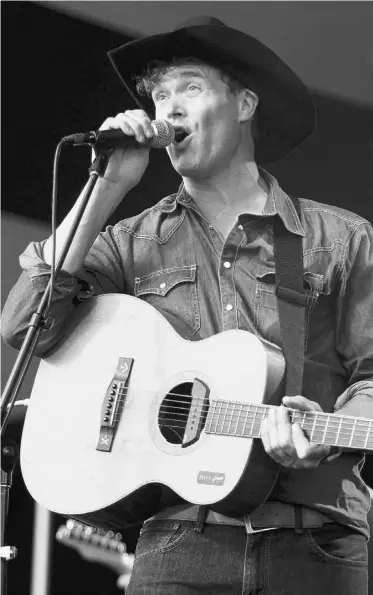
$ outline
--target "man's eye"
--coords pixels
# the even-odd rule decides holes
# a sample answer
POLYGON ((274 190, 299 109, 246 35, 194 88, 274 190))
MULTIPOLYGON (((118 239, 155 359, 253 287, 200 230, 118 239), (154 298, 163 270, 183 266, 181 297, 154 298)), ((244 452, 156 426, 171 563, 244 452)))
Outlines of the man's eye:
POLYGON ((189 84, 187 88, 187 92, 193 95, 194 95, 200 92, 201 88, 197 85, 193 84, 189 84))

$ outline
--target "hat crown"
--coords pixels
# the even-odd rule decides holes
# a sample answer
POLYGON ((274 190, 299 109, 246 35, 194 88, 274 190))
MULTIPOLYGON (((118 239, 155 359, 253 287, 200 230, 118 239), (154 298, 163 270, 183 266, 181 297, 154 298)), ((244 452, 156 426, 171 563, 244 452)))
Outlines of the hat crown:
POLYGON ((223 22, 216 18, 211 16, 196 16, 191 18, 177 26, 175 30, 183 28, 191 27, 196 26, 212 26, 210 25, 227 26, 223 22))
POLYGON ((110 52, 109 56, 123 83, 140 108, 152 115, 155 106, 149 97, 140 97, 135 82, 155 59, 168 62, 174 58, 198 57, 201 61, 221 69, 224 73, 233 77, 257 94, 260 100, 258 111, 259 136, 255 141, 255 158, 258 163, 266 163, 283 157, 306 140, 313 131, 315 124, 315 108, 312 97, 302 81, 274 52, 258 40, 244 32, 233 28, 213 16, 196 16, 179 25, 171 32, 147 36, 130 42, 110 52))

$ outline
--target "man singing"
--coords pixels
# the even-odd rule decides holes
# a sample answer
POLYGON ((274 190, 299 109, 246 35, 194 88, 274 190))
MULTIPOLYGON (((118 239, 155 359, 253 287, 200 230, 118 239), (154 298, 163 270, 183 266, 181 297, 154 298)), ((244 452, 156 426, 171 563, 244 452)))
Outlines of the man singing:
MULTIPOLYGON (((283 397, 281 406, 272 409, 262 426, 262 441, 266 453, 280 465, 279 478, 263 508, 264 522, 259 528, 242 517, 227 517, 188 503, 166 506, 144 524, 138 543, 132 575, 127 591, 129 595, 243 594, 292 595, 366 595, 369 492, 360 475, 365 456, 358 450, 333 451, 330 446, 311 443, 299 425, 290 423, 287 408, 373 418, 373 234, 371 224, 352 212, 300 198, 300 218, 287 194, 261 165, 284 157, 307 140, 316 125, 312 96, 296 75, 269 49, 254 38, 205 16, 190 22, 169 33, 141 38, 110 52, 112 62, 138 107, 107 119, 100 129, 119 129, 139 142, 137 147, 117 148, 112 154, 104 176, 98 182, 57 282, 51 308, 54 325, 42 334, 37 353, 41 356, 63 339, 64 325, 80 301, 105 292, 126 293, 148 302, 168 318, 180 322, 184 339, 203 339, 230 329, 244 329, 282 347, 276 291, 273 222, 279 218, 286 230, 302 238, 305 289, 307 293, 305 363, 302 395, 283 397), (168 120, 178 134, 167 150, 172 165, 182 178, 179 190, 144 212, 101 231, 112 212, 141 179, 148 165, 150 141, 155 134, 150 124, 153 118, 168 120)), ((24 272, 13 289, 4 310, 3 331, 7 343, 19 347, 48 280, 52 255, 50 239, 30 245, 20 259, 24 272)), ((57 253, 62 249, 76 206, 57 230, 57 253)))

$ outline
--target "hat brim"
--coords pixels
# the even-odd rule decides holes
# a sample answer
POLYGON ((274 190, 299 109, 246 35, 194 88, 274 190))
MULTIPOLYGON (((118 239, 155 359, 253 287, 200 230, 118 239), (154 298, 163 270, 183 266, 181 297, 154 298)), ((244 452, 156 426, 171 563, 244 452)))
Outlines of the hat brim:
POLYGON ((223 25, 193 25, 167 33, 144 37, 128 43, 107 53, 123 83, 140 108, 145 110, 151 118, 155 114, 152 99, 137 95, 135 79, 144 72, 148 64, 156 60, 170 61, 174 58, 185 58, 193 56, 234 76, 246 87, 255 92, 259 96, 258 118, 259 136, 255 142, 255 158, 258 163, 268 163, 282 158, 301 145, 308 139, 314 130, 316 122, 315 106, 309 90, 301 80, 274 52, 256 39, 242 32, 223 25))

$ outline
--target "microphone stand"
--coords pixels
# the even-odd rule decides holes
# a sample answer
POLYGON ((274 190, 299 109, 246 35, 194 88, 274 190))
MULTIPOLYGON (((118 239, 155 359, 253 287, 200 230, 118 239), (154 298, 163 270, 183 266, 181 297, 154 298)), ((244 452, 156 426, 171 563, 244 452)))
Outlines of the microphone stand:
MULTIPOLYGON (((36 312, 32 316, 28 326, 28 330, 4 390, 1 401, 1 428, 2 448, 1 477, 1 503, 2 519, 0 533, 1 576, 2 595, 6 595, 7 581, 7 562, 17 556, 17 549, 13 546, 5 546, 5 532, 9 503, 9 493, 11 485, 12 474, 18 458, 18 446, 13 442, 4 440, 4 434, 7 427, 9 418, 39 340, 42 330, 48 328, 48 321, 45 317, 51 288, 51 281, 50 281, 41 299, 36 312)), ((112 149, 100 149, 100 153, 96 151, 96 157, 89 170, 89 180, 83 193, 83 197, 57 262, 55 271, 56 275, 60 271, 73 240, 93 190, 99 177, 104 176, 112 149)), ((48 595, 40 593, 39 595, 48 595)))

